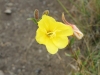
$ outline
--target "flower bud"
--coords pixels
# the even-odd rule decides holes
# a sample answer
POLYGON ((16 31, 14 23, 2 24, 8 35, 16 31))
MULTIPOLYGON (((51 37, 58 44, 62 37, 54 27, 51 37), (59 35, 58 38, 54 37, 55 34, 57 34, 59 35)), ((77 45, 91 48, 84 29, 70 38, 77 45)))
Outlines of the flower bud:
POLYGON ((49 14, 49 10, 45 10, 43 13, 44 16, 44 14, 47 15, 49 14))
POLYGON ((37 9, 35 9, 34 13, 34 17, 35 19, 39 19, 39 10, 37 9))
POLYGON ((75 35, 78 39, 82 39, 83 35, 84 36, 82 32, 77 28, 77 26, 66 21, 64 14, 63 12, 62 14, 62 18, 63 22, 67 25, 70 25, 72 28, 74 32, 74 37, 75 35))

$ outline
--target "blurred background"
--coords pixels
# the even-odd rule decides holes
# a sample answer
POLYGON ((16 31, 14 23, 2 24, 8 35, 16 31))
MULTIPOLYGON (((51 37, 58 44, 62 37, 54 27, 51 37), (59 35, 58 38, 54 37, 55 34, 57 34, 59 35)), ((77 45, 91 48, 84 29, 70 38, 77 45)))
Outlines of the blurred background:
MULTIPOLYGON (((70 64, 74 63, 71 58, 66 56, 65 53, 70 53, 70 50, 67 46, 65 49, 61 50, 59 50, 58 54, 52 55, 49 54, 46 49, 45 46, 41 45, 40 45, 35 41, 35 37, 37 26, 31 21, 27 20, 28 18, 32 18, 35 9, 38 9, 40 13, 40 18, 44 10, 49 10, 50 12, 49 16, 50 15, 56 19, 58 21, 62 21, 61 16, 63 11, 65 14, 65 16, 68 22, 75 24, 84 34, 84 36, 82 40, 77 40, 77 38, 72 46, 73 50, 75 50, 79 49, 83 55, 87 56, 85 59, 88 61, 93 60, 90 58, 97 58, 95 59, 93 59, 94 66, 96 64, 95 62, 97 62, 100 58, 100 33, 100 0, 55 0, 9 0, 0 0, 0 75, 73 75, 69 73, 72 71, 70 64), (61 4, 62 2, 63 6, 61 6, 61 4), (59 1, 61 2, 60 4, 59 1), (91 54, 94 53, 96 54, 91 54), (89 58, 88 60, 87 57, 89 58)), ((85 69, 84 71, 89 69, 89 72, 92 72, 93 74, 94 75, 98 75, 94 71, 95 71, 98 65, 97 64, 94 68, 93 73, 90 69, 91 67, 85 69)), ((92 75, 91 73, 87 74, 81 74, 84 75, 92 75)), ((86 62, 86 66, 90 62, 86 62)))

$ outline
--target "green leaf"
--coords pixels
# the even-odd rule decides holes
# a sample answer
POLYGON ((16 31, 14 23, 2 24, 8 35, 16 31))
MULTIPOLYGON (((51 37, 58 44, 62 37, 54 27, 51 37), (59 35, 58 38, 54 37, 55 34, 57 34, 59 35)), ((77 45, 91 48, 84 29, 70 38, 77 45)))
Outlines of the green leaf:
POLYGON ((68 45, 72 46, 74 44, 75 38, 73 36, 70 41, 70 44, 68 45))
POLYGON ((80 54, 80 50, 77 50, 76 53, 78 57, 80 54))
POLYGON ((31 20, 36 24, 38 24, 36 19, 34 18, 29 18, 26 20, 31 20))
POLYGON ((65 53, 66 56, 72 57, 72 55, 71 54, 65 53))

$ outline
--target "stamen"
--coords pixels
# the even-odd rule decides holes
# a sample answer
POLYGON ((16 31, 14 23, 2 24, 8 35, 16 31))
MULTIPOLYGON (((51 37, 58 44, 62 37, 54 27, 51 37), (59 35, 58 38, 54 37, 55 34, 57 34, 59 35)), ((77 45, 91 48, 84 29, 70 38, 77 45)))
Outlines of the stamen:
POLYGON ((53 35, 53 32, 48 32, 47 35, 49 36, 53 35))

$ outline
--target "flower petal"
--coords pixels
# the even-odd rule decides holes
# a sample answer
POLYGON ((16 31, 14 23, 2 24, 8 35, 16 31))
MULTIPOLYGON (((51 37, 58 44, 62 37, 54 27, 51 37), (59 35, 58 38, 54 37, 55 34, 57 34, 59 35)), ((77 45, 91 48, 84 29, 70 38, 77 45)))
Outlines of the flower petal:
POLYGON ((45 35, 45 34, 39 27, 37 30, 36 36, 36 40, 39 44, 43 44, 46 45, 47 51, 52 54, 53 54, 57 53, 58 49, 57 45, 56 47, 55 45, 49 37, 45 35))
POLYGON ((67 37, 60 37, 58 36, 52 39, 52 40, 55 45, 60 49, 64 48, 68 45, 68 41, 69 42, 67 37))
POLYGON ((38 28, 36 33, 36 37, 35 37, 37 42, 40 44, 44 44, 46 42, 44 42, 47 37, 45 33, 46 32, 44 32, 39 28, 38 28))
POLYGON ((48 38, 48 41, 46 38, 46 46, 47 50, 50 54, 54 54, 57 53, 58 49, 57 45, 56 47, 55 44, 51 41, 52 40, 48 38))
POLYGON ((58 25, 56 29, 57 31, 57 35, 62 36, 68 36, 73 35, 73 30, 71 26, 63 24, 64 23, 58 22, 57 21, 57 25, 58 25))
POLYGON ((43 29, 44 30, 48 31, 52 29, 51 27, 52 27, 55 28, 53 27, 55 22, 56 22, 55 19, 52 18, 52 17, 45 15, 43 15, 42 18, 38 23, 39 28, 43 29))

